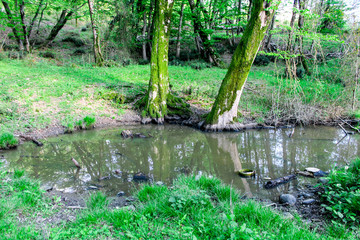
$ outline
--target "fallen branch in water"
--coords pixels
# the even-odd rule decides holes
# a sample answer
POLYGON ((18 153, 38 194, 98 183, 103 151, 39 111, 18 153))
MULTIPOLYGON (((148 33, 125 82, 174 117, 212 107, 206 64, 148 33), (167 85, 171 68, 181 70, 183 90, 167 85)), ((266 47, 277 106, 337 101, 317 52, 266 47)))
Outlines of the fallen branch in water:
POLYGON ((352 129, 358 132, 359 134, 360 132, 360 130, 359 129, 352 126, 352 125, 340 118, 341 121, 346 124, 352 129))
POLYGON ((79 163, 72 157, 72 159, 71 159, 75 166, 80 169, 81 167, 79 163))
POLYGON ((40 147, 44 145, 43 143, 39 141, 34 138, 29 136, 20 135, 18 136, 28 141, 32 141, 33 143, 40 147))

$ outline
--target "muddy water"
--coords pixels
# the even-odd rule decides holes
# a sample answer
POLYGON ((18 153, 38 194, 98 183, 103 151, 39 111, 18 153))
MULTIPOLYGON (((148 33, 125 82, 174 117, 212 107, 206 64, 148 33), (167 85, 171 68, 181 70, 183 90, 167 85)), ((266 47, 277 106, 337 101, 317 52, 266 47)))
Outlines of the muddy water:
POLYGON ((326 171, 330 170, 333 165, 344 165, 347 161, 360 155, 360 138, 356 136, 348 136, 341 140, 344 134, 340 129, 327 127, 305 128, 297 128, 292 138, 287 137, 291 129, 251 131, 236 133, 204 133, 191 128, 173 125, 164 126, 138 126, 125 128, 153 137, 142 139, 123 139, 120 135, 121 129, 114 129, 94 131, 88 131, 46 139, 44 147, 37 147, 32 143, 28 142, 20 146, 17 150, 1 152, 0 156, 7 167, 11 169, 25 169, 30 175, 55 188, 67 192, 83 192, 94 186, 110 195, 114 195, 121 190, 130 195, 140 183, 133 181, 133 174, 141 171, 150 177, 154 182, 159 181, 169 185, 176 176, 182 173, 205 174, 217 177, 237 188, 250 197, 255 197, 276 199, 280 193, 288 192, 302 187, 309 182, 314 184, 315 180, 303 177, 272 190, 265 190, 263 185, 267 178, 276 178, 292 174, 297 168, 302 170, 306 167, 316 167, 326 171), (248 168, 256 170, 256 178, 242 178, 233 171, 242 168, 248 168), (71 160, 72 156, 82 165, 82 169, 78 171, 71 160), (108 176, 110 179, 98 180, 108 176))

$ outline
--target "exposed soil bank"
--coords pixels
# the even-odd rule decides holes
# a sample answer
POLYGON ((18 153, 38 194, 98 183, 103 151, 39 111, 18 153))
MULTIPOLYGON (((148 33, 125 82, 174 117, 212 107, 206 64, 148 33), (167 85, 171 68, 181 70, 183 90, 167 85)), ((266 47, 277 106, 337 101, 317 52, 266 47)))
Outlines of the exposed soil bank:
MULTIPOLYGON (((126 125, 130 125, 151 124, 152 120, 149 118, 143 118, 138 111, 128 109, 121 117, 120 119, 114 119, 106 117, 97 117, 94 128, 98 129, 116 127, 120 127, 126 125)), ((235 132, 253 129, 265 129, 288 128, 292 128, 299 124, 292 121, 282 121, 278 120, 275 122, 258 123, 250 119, 240 123, 232 123, 225 127, 222 131, 226 131, 235 132)), ((15 132, 15 136, 19 137, 21 143, 33 139, 44 139, 50 137, 66 134, 66 128, 59 123, 53 123, 42 129, 30 129, 26 132, 15 132)), ((192 106, 191 108, 193 113, 190 117, 178 116, 169 116, 165 117, 165 122, 171 124, 177 124, 196 128, 205 131, 214 131, 211 129, 204 129, 204 122, 203 117, 208 111, 204 109, 200 109, 192 106)), ((360 122, 358 120, 350 119, 344 119, 340 118, 329 121, 320 121, 311 123, 311 125, 328 126, 338 127, 340 123, 347 129, 349 134, 353 134, 357 132, 356 130, 351 128, 350 125, 354 126, 360 122)))

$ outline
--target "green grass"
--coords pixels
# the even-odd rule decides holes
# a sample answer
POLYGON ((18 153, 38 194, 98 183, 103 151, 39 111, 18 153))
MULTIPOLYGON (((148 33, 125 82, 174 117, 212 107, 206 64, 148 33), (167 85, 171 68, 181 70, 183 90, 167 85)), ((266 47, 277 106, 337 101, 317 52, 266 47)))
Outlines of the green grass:
POLYGON ((1 133, 0 131, 0 149, 5 149, 12 148, 18 145, 18 140, 14 136, 12 133, 7 132, 1 133))
POLYGON ((229 186, 223 184, 217 178, 180 176, 174 183, 172 187, 152 185, 143 185, 134 195, 137 200, 132 207, 125 207, 118 209, 109 209, 110 199, 100 192, 90 195, 86 202, 86 208, 75 213, 76 221, 63 221, 55 223, 49 221, 60 214, 69 214, 69 212, 62 212, 64 208, 57 197, 49 200, 40 189, 39 182, 29 179, 23 171, 15 170, 13 174, 0 169, 0 223, 1 239, 145 239, 341 239, 356 239, 356 229, 352 231, 345 230, 337 225, 330 225, 321 232, 312 229, 301 220, 299 216, 294 215, 294 219, 286 219, 281 213, 252 200, 240 200, 241 194, 229 186), (40 219, 42 224, 34 223, 40 219))
MULTIPOLYGON (((121 117, 120 108, 129 108, 128 103, 145 93, 148 85, 150 70, 149 65, 132 65, 125 67, 98 68, 90 65, 59 64, 57 60, 51 60, 39 58, 30 55, 24 60, 4 60, 0 62, 0 117, 1 129, 12 132, 45 127, 55 123, 60 124, 69 129, 78 127, 73 123, 80 120, 87 116, 107 116, 113 120, 121 117), (74 119, 71 123, 68 119, 74 119)), ((305 123, 313 121, 330 119, 349 112, 349 98, 351 89, 344 87, 341 78, 334 69, 338 64, 334 62, 316 66, 312 77, 307 77, 298 81, 283 79, 284 65, 271 63, 267 66, 253 66, 249 75, 247 85, 241 100, 239 110, 243 118, 266 122, 276 119, 284 119, 295 117, 296 121, 305 123), (297 112, 304 112, 307 116, 298 116, 297 112)), ((206 109, 210 109, 219 89, 222 80, 226 73, 226 69, 212 68, 205 68, 201 70, 194 69, 189 66, 169 66, 171 90, 183 97, 189 102, 197 105, 206 109)))

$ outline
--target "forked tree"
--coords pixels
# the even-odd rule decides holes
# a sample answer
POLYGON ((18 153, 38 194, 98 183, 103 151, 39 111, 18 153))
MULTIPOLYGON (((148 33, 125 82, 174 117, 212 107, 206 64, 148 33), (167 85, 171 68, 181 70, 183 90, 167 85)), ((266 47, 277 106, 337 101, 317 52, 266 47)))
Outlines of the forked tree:
MULTIPOLYGON (((276 9, 281 1, 269 0, 253 0, 252 5, 251 16, 244 33, 236 49, 226 75, 222 82, 219 92, 211 111, 207 117, 203 125, 203 129, 209 131, 220 131, 230 126, 230 125, 237 116, 240 99, 242 92, 255 57, 258 51, 267 29, 271 22, 276 9)), ((232 126, 236 129, 236 124, 232 126)))

